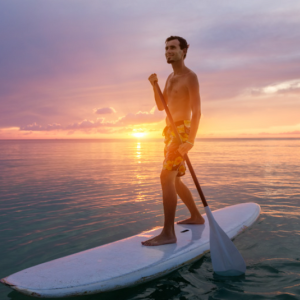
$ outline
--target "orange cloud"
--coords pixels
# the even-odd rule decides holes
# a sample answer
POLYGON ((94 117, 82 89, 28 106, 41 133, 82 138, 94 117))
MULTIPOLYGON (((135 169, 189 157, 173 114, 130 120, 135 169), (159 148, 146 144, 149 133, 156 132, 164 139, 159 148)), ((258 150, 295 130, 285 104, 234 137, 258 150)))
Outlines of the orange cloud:
POLYGON ((113 127, 124 127, 124 125, 129 126, 148 124, 153 123, 157 123, 163 120, 165 115, 164 113, 153 108, 150 112, 142 112, 140 111, 134 114, 130 113, 114 121, 105 121, 105 118, 99 118, 95 121, 85 119, 85 120, 64 126, 55 123, 44 126, 35 123, 21 127, 20 126, 20 130, 25 131, 46 131, 63 130, 67 130, 73 132, 77 130, 88 130, 102 128, 96 132, 106 133, 117 132, 121 131, 108 129, 108 128, 113 127))

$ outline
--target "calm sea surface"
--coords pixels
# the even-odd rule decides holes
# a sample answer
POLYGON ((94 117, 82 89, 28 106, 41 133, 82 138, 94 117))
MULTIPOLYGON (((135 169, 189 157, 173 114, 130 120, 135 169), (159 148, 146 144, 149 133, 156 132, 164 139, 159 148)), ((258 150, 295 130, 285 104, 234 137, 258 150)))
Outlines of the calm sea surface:
MULTIPOLYGON (((142 139, 134 141, 80 140, 0 141, 0 278, 40 263, 128 237, 161 225, 163 221, 162 198, 159 176, 163 159, 163 141, 147 141, 142 139)), ((300 299, 300 139, 235 139, 229 140, 198 140, 189 156, 205 195, 212 210, 239 203, 256 202, 262 207, 262 213, 257 222, 234 240, 247 264, 246 276, 235 278, 214 276, 209 253, 197 261, 166 276, 139 286, 119 291, 80 297, 85 300, 148 299, 211 299, 300 299)), ((0 299, 34 299, 0 285, 0 299)), ((189 172, 182 179, 190 187, 202 214, 203 208, 189 172)), ((176 220, 188 218, 188 211, 179 199, 176 220)))

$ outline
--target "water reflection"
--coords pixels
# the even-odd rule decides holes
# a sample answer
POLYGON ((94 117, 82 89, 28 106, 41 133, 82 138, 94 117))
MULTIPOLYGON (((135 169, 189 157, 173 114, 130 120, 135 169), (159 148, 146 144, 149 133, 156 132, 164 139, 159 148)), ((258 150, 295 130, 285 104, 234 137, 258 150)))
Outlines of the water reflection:
MULTIPOLYGON (((141 152, 137 151, 136 153, 137 155, 135 156, 139 159, 142 159, 141 158, 141 152)), ((137 144, 137 149, 140 149, 141 147, 141 145, 139 141, 137 144)), ((138 163, 141 163, 141 161, 139 160, 138 163)))

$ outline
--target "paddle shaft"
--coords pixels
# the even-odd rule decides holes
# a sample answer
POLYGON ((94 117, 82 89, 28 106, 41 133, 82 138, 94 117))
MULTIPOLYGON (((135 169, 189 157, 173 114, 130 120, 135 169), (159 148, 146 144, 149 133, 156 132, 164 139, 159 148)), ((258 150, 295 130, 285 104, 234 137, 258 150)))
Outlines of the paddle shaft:
MULTIPOLYGON (((157 82, 155 82, 154 85, 166 112, 173 129, 176 136, 180 143, 183 144, 183 142, 177 130, 177 128, 174 122, 166 103, 164 99, 163 95, 157 82)), ((188 166, 190 172, 194 181, 195 185, 197 189, 201 199, 204 207, 208 206, 206 200, 199 183, 195 173, 188 156, 189 155, 185 154, 184 157, 188 166)))

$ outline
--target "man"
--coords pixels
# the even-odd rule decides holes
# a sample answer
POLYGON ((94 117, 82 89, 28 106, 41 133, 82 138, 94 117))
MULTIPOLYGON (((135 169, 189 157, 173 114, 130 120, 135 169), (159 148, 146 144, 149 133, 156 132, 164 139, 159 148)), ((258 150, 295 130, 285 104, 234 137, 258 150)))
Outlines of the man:
MULTIPOLYGON (((165 139, 165 147, 164 152, 165 158, 160 176, 163 194, 164 217, 165 217, 163 230, 160 235, 141 243, 146 246, 155 246, 173 243, 177 241, 174 229, 174 224, 177 202, 177 193, 183 201, 191 213, 191 217, 185 220, 178 222, 178 224, 203 224, 204 220, 197 208, 190 191, 181 180, 180 177, 184 175, 186 169, 183 157, 188 151, 192 149, 198 128, 201 114, 200 102, 199 85, 197 75, 184 65, 184 61, 189 46, 184 38, 176 36, 170 36, 165 43, 165 55, 168 63, 172 65, 173 71, 167 79, 163 94, 169 109, 182 140, 185 143, 181 144, 176 138, 168 118, 166 118, 166 126, 163 132, 165 139)), ((155 89, 154 94, 157 107, 160 111, 165 110, 155 89)), ((153 73, 148 79, 154 88, 154 83, 158 81, 157 75, 153 73)))

